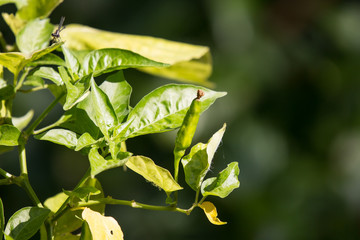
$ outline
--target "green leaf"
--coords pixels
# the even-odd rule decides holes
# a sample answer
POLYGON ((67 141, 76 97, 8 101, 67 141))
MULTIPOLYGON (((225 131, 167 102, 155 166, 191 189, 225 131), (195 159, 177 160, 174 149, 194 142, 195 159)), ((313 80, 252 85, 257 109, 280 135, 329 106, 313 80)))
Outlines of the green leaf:
POLYGON ((35 51, 46 48, 48 46, 50 37, 53 30, 53 26, 49 23, 49 19, 35 19, 28 22, 25 27, 20 30, 16 37, 16 43, 22 53, 29 54, 35 51))
MULTIPOLYGON (((69 49, 65 46, 63 44, 62 49, 62 51, 64 55, 65 61, 66 64, 68 69, 74 74, 75 73, 77 77, 81 67, 80 60, 82 63, 82 61, 79 57, 79 51, 74 51, 69 49)), ((82 56, 81 54, 80 56, 82 56)))
POLYGON ((148 59, 140 55, 127 50, 112 48, 105 48, 103 49, 95 50, 86 55, 82 63, 82 68, 80 72, 81 76, 92 74, 95 76, 98 76, 104 73, 110 72, 114 71, 128 68, 151 67, 163 67, 168 65, 148 59))
POLYGON ((73 108, 68 111, 66 111, 62 117, 53 125, 57 126, 62 127, 77 133, 77 134, 81 135, 85 133, 89 133, 93 139, 98 139, 101 133, 100 133, 99 129, 93 122, 89 117, 86 112, 82 109, 78 108, 79 104, 78 106, 73 108))
POLYGON ((26 4, 23 5, 23 7, 19 8, 17 14, 21 19, 25 20, 29 20, 37 18, 43 18, 48 17, 53 10, 61 3, 64 1, 62 0, 26 0, 26 4))
POLYGON ((23 84, 23 85, 27 86, 36 87, 44 87, 45 83, 44 79, 43 79, 40 77, 32 75, 28 75, 25 80, 23 84))
POLYGON ((34 136, 35 138, 39 140, 43 140, 52 142, 56 144, 63 145, 71 149, 75 149, 77 145, 77 137, 76 133, 69 130, 63 129, 50 129, 50 130, 40 134, 34 136))
POLYGON ((190 106, 192 101, 197 94, 197 90, 200 89, 205 93, 201 100, 201 112, 205 111, 216 99, 226 95, 226 92, 217 92, 198 86, 183 84, 169 84, 156 89, 141 99, 137 105, 132 110, 128 116, 126 122, 116 127, 114 131, 114 135, 122 140, 145 134, 158 133, 172 130, 181 126, 186 113, 190 106))
POLYGON ((205 180, 202 184, 201 188, 201 192, 203 196, 213 195, 218 197, 223 198, 227 197, 232 191, 240 186, 240 181, 239 183, 238 176, 240 171, 237 162, 233 162, 229 164, 228 164, 227 168, 220 172, 217 177, 210 178, 205 180))
POLYGON ((101 156, 98 151, 98 148, 95 147, 90 150, 89 155, 88 154, 91 170, 91 176, 94 176, 104 171, 121 166, 122 166, 127 162, 129 158, 132 154, 128 152, 122 152, 118 154, 116 159, 110 159, 108 160, 101 156))
POLYGON ((115 112, 111 103, 108 97, 96 84, 93 78, 91 80, 91 89, 89 97, 89 103, 91 104, 91 108, 87 107, 85 109, 88 115, 99 128, 106 138, 109 138, 112 132, 113 128, 117 125, 118 121, 115 112))
MULTIPOLYGON (((14 34, 16 36, 19 31, 25 26, 26 23, 27 22, 21 19, 17 16, 16 16, 12 13, 10 14, 3 12, 2 15, 3 18, 14 34)), ((16 2, 22 2, 24 1, 20 0, 16 2)))
POLYGON ((90 82, 93 78, 91 75, 85 76, 81 78, 73 84, 71 81, 71 79, 64 68, 63 67, 59 67, 59 72, 63 81, 65 84, 67 91, 66 99, 65 103, 63 107, 64 110, 68 110, 72 108, 77 103, 82 100, 82 98, 90 87, 90 82))
POLYGON ((126 162, 126 166, 135 172, 139 174, 149 181, 156 185, 158 187, 162 189, 166 192, 171 192, 181 190, 182 188, 173 178, 169 171, 166 169, 156 165, 151 159, 143 156, 133 156, 126 162))
POLYGON ((226 125, 225 125, 213 135, 210 139, 207 144, 201 143, 196 144, 191 150, 189 154, 183 157, 181 161, 183 166, 185 175, 185 179, 188 185, 195 191, 199 189, 204 178, 206 174, 210 168, 213 157, 217 148, 221 141, 223 135, 225 131, 226 125))
POLYGON ((5 125, 0 125, 0 145, 7 146, 15 146, 19 145, 19 138, 21 133, 17 128, 13 126, 8 124, 3 124, 5 125))
POLYGON ((75 151, 78 151, 86 147, 91 146, 91 145, 96 143, 97 141, 87 132, 86 132, 80 136, 77 141, 77 145, 76 146, 75 151))
MULTIPOLYGON (((54 228, 54 233, 55 239, 66 239, 65 236, 68 236, 72 238, 73 237, 70 233, 76 230, 81 227, 82 223, 80 219, 82 210, 73 209, 70 211, 66 211, 62 216, 57 219, 57 223, 54 228)), ((64 203, 69 198, 65 193, 61 192, 50 198, 45 201, 44 205, 50 209, 53 213, 57 212, 64 203)), ((103 190, 99 181, 95 178, 87 178, 83 185, 79 185, 80 188, 89 186, 97 189, 102 193, 95 195, 90 195, 90 200, 95 200, 100 198, 104 198, 103 190)), ((105 208, 105 204, 99 204, 89 207, 93 210, 102 213, 104 213, 105 208)))
POLYGON ((86 221, 83 221, 82 227, 81 229, 81 233, 80 240, 93 240, 93 239, 89 225, 86 221))
POLYGON ((21 131, 22 130, 29 124, 34 114, 34 112, 33 110, 29 110, 24 116, 20 117, 13 117, 12 120, 15 127, 21 131))
POLYGON ((0 101, 2 100, 6 100, 12 98, 15 93, 15 90, 13 86, 11 85, 7 85, 5 81, 5 84, 2 84, 2 86, 0 86, 0 101))
POLYGON ((92 186, 85 186, 83 187, 79 187, 73 190, 74 191, 69 191, 63 190, 64 193, 68 196, 72 198, 77 197, 75 198, 84 199, 88 199, 90 195, 96 195, 101 193, 101 191, 96 188, 92 186))
POLYGON ((82 50, 84 49, 89 50, 107 48, 118 48, 132 51, 152 60, 165 63, 172 65, 167 68, 143 68, 139 69, 150 73, 179 80, 183 80, 205 84, 209 84, 208 79, 212 70, 211 56, 208 47, 188 44, 157 38, 146 36, 141 36, 117 33, 104 31, 80 25, 70 24, 62 33, 62 39, 66 40, 66 44, 70 49, 82 50))
POLYGON ((57 194, 56 195, 45 200, 44 205, 46 207, 49 209, 54 213, 58 211, 62 205, 66 200, 69 197, 63 192, 61 192, 57 194))
POLYGON ((53 68, 49 67, 41 67, 32 72, 32 75, 35 76, 51 80, 51 81, 57 85, 59 85, 63 84, 63 82, 59 73, 54 70, 53 68))
POLYGON ((32 62, 53 51, 61 45, 63 44, 61 41, 60 43, 54 44, 46 48, 33 52, 29 54, 14 52, 0 53, 0 65, 2 65, 8 69, 11 72, 17 75, 25 66, 26 65, 32 62))
POLYGON ((113 107, 117 117, 119 123, 122 122, 129 112, 129 108, 130 97, 132 89, 130 85, 125 81, 123 73, 124 72, 120 71, 111 75, 99 86, 102 90, 108 97, 113 107))
POLYGON ((49 53, 34 61, 30 64, 28 65, 34 66, 51 65, 66 66, 66 64, 64 60, 58 56, 52 53, 49 53))
POLYGON ((5 227, 5 223, 4 208, 3 203, 1 197, 0 200, 0 239, 3 239, 3 232, 5 227))
POLYGON ((40 227, 48 216, 51 211, 49 209, 36 207, 26 207, 19 210, 11 216, 9 220, 5 229, 5 233, 15 240, 26 240, 30 238, 38 231, 40 227))

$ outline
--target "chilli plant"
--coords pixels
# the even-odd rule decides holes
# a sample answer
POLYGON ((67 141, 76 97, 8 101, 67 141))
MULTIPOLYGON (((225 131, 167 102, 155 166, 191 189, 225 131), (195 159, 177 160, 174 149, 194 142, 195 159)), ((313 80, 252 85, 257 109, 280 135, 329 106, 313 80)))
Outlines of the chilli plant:
POLYGON ((207 143, 198 143, 191 147, 191 143, 201 114, 218 98, 223 97, 227 93, 214 91, 204 87, 211 72, 211 60, 208 48, 149 37, 107 32, 80 25, 70 24, 63 27, 63 19, 59 26, 52 25, 48 17, 53 10, 63 0, 0 0, 1 5, 11 3, 17 6, 16 14, 1 13, 3 18, 14 34, 16 42, 10 46, 0 35, 0 152, 12 151, 16 146, 18 154, 20 174, 13 174, 0 167, 0 185, 17 185, 24 190, 34 205, 19 209, 5 223, 4 214, 5 203, 0 200, 0 239, 29 239, 40 230, 40 239, 123 239, 123 233, 115 218, 103 216, 106 204, 119 205, 152 210, 171 211, 188 214, 196 207, 202 208, 211 223, 218 225, 226 224, 217 218, 216 208, 211 202, 205 201, 210 195, 224 198, 239 186, 239 170, 237 162, 232 162, 215 177, 205 179, 212 162, 213 157, 225 131, 226 124, 213 135, 207 143), (26 156, 27 144, 29 137, 58 144, 88 156, 89 169, 72 190, 65 190, 41 202, 36 193, 36 188, 30 183, 26 156), (144 204, 131 200, 122 200, 106 196, 97 177, 101 172, 124 165, 165 192, 164 202, 157 205, 144 204), (171 131, 178 129, 174 145, 174 169, 168 170, 158 165, 149 157, 134 154, 135 150, 125 148, 127 139, 143 135, 171 131), (202 86, 187 84, 167 84, 153 90, 132 107, 129 100, 132 89, 124 77, 123 69, 132 68, 152 74, 177 80, 197 83, 202 86), (54 99, 42 113, 33 118, 33 110, 20 117, 13 117, 12 112, 13 100, 21 93, 35 92, 46 89, 53 93, 54 99), (180 207, 178 199, 183 187, 179 183, 179 169, 183 169, 185 181, 194 192, 194 203, 186 208, 180 207), (61 104, 64 112, 56 122, 39 129, 39 125, 57 104, 61 104))

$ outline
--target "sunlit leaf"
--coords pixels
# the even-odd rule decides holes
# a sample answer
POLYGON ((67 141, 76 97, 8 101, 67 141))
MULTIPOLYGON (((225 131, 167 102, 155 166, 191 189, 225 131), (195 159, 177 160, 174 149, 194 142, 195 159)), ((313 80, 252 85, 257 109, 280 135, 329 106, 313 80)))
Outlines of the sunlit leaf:
POLYGON ((17 16, 22 19, 27 20, 31 20, 31 19, 48 17, 50 14, 63 0, 26 0, 26 5, 23 6, 18 9, 17 16))
POLYGON ((201 188, 202 195, 205 196, 212 195, 217 196, 223 198, 227 197, 232 191, 240 186, 240 183, 238 179, 239 171, 240 171, 237 162, 231 162, 227 167, 227 168, 220 172, 217 177, 215 177, 207 179, 202 183, 201 188))
MULTIPOLYGON (((12 13, 10 14, 3 12, 2 15, 3 18, 14 34, 15 35, 17 35, 19 31, 23 28, 26 23, 26 21, 16 16, 12 13)), ((20 1, 22 0, 18 1, 16 2, 22 2, 20 1)))
POLYGON ((49 19, 35 19, 28 22, 25 27, 20 30, 16 37, 16 43, 22 53, 29 54, 35 51, 46 48, 48 46, 50 37, 53 30, 53 26, 49 23, 49 19))
POLYGON ((74 191, 69 191, 63 190, 64 193, 68 196, 72 198, 77 197, 75 198, 82 199, 88 199, 90 195, 96 195, 101 193, 101 191, 96 188, 92 186, 85 186, 83 187, 79 187, 73 190, 74 191))
POLYGON ((212 224, 217 225, 222 225, 226 224, 226 222, 222 222, 217 216, 218 216, 216 208, 213 204, 214 203, 208 202, 210 201, 206 201, 199 205, 200 208, 202 208, 208 219, 212 224))
POLYGON ((57 85, 61 85, 63 82, 59 73, 52 68, 50 67, 41 67, 32 72, 33 77, 34 76, 35 76, 51 80, 51 81, 57 85))
POLYGON ((66 66, 65 62, 63 59, 56 55, 52 53, 49 53, 34 61, 29 64, 29 65, 34 66, 51 65, 66 66))
POLYGON ((12 120, 15 127, 21 131, 22 130, 29 124, 34 114, 34 112, 33 110, 29 110, 24 116, 20 117, 13 117, 12 120))
POLYGON ((68 76, 66 70, 60 66, 59 71, 59 72, 63 81, 65 84, 67 90, 66 99, 64 106, 63 105, 64 110, 68 110, 70 109, 84 97, 87 91, 90 87, 90 83, 91 79, 93 79, 91 75, 85 76, 80 79, 73 84, 71 80, 70 76, 68 76))
POLYGON ((120 71, 111 75, 99 86, 102 90, 108 97, 112 105, 118 119, 119 124, 123 120, 127 115, 129 111, 129 105, 130 97, 132 89, 130 85, 125 81, 122 71, 120 71))
POLYGON ((77 145, 77 137, 76 133, 69 130, 63 129, 51 129, 43 133, 36 135, 35 136, 36 139, 41 140, 49 141, 54 143, 57 144, 65 146, 71 149, 75 149, 77 145))
POLYGON ((103 216, 99 213, 91 210, 92 209, 87 208, 86 207, 82 213, 82 218, 87 222, 91 232, 92 238, 92 239, 97 240, 97 239, 108 240, 123 240, 123 233, 119 225, 116 220, 112 217, 107 217, 103 216))
POLYGON ((207 144, 199 143, 194 146, 191 150, 189 154, 183 157, 181 161, 183 166, 185 175, 185 179, 187 183, 193 190, 197 191, 200 187, 203 180, 210 168, 213 157, 217 148, 221 141, 223 135, 225 131, 226 125, 225 125, 213 135, 210 139, 207 144))
POLYGON ((54 123, 54 126, 56 126, 70 130, 77 133, 77 134, 82 135, 85 133, 89 133, 93 139, 98 139, 100 134, 101 134, 98 127, 96 126, 83 109, 78 108, 79 104, 78 106, 73 108, 68 111, 65 112, 63 116, 61 116, 59 120, 54 123))
POLYGON ((91 82, 91 89, 89 97, 89 101, 91 105, 91 108, 86 108, 87 113, 89 116, 100 129, 104 136, 108 138, 111 133, 113 128, 117 125, 118 121, 115 112, 111 103, 108 97, 96 84, 92 77, 91 82), (91 109, 91 111, 87 110, 91 109))
POLYGON ((151 159, 143 156, 133 156, 126 162, 126 166, 146 179, 165 191, 166 192, 171 192, 181 190, 182 188, 173 178, 169 171, 166 169, 156 165, 151 159))
POLYGON ((0 65, 2 65, 8 69, 11 73, 17 74, 28 64, 55 50, 57 48, 63 44, 61 41, 60 43, 54 44, 46 48, 27 54, 18 52, 14 52, 0 53, 0 65))
POLYGON ((123 152, 119 154, 118 154, 116 159, 110 159, 108 160, 99 154, 98 150, 99 149, 95 147, 90 150, 89 155, 88 154, 91 170, 91 175, 94 176, 106 170, 117 167, 122 166, 127 162, 129 158, 132 154, 128 152, 123 152))
POLYGON ((14 126, 7 124, 2 124, 4 125, 0 125, 0 145, 7 146, 15 146, 19 145, 19 139, 21 132, 14 126))
POLYGON ((8 222, 4 232, 7 236, 8 235, 15 240, 26 240, 30 238, 38 231, 50 212, 50 210, 45 208, 33 207, 26 207, 19 210, 11 216, 8 222))
POLYGON ((205 94, 201 101, 201 107, 203 112, 217 99, 227 94, 224 92, 217 92, 198 86, 183 84, 169 84, 156 89, 141 99, 137 105, 132 110, 129 114, 126 122, 118 126, 114 131, 114 135, 123 140, 133 137, 146 134, 163 132, 172 130, 181 126, 182 123, 188 109, 192 101, 197 94, 197 90, 201 89, 205 94))
POLYGON ((85 147, 89 146, 96 143, 96 140, 87 132, 86 132, 80 136, 77 141, 77 145, 76 146, 75 151, 78 151, 85 147))
POLYGON ((95 50, 91 52, 85 56, 82 62, 82 68, 80 72, 81 76, 92 74, 95 76, 97 76, 107 72, 129 68, 150 67, 163 67, 168 65, 148 59, 140 55, 127 50, 112 48, 105 48, 103 49, 95 50))
MULTIPOLYGON (((81 217, 82 210, 78 209, 68 211, 62 215, 58 220, 57 218, 57 223, 54 228, 54 232, 55 240, 62 239, 66 240, 65 236, 69 236, 71 240, 74 238, 70 233, 76 230, 82 226, 82 222, 79 218, 81 217)), ((68 198, 68 197, 65 193, 61 192, 45 201, 44 205, 50 209, 53 213, 57 212, 64 203, 68 198)), ((95 200, 104 197, 103 191, 100 182, 95 178, 88 178, 81 186, 80 184, 79 188, 88 187, 93 187, 100 191, 100 194, 94 195, 90 195, 89 200, 95 200)), ((99 204, 89 207, 94 210, 98 212, 103 213, 105 209, 105 204, 99 204)))
POLYGON ((203 84, 208 84, 207 80, 210 75, 212 70, 211 61, 211 56, 208 47, 200 46, 177 42, 146 36, 141 36, 117 33, 104 31, 80 25, 70 24, 62 33, 62 38, 66 40, 66 44, 69 48, 79 50, 84 49, 89 50, 105 48, 117 48, 126 49, 139 54, 147 58, 172 65, 167 68, 142 68, 141 70, 154 74, 175 79, 195 82, 203 84))
POLYGON ((64 192, 61 192, 57 194, 56 195, 45 200, 44 205, 46 207, 52 211, 53 213, 57 212, 68 197, 64 192))

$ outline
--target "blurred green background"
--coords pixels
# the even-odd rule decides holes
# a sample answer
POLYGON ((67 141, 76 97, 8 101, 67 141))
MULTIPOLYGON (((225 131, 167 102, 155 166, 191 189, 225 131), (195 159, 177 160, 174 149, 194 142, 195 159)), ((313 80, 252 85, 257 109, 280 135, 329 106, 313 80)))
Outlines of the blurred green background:
MULTIPOLYGON (((223 141, 216 154, 210 175, 214 175, 233 161, 239 161, 241 187, 224 199, 208 197, 217 206, 220 219, 229 223, 224 226, 212 226, 198 208, 189 216, 176 213, 158 212, 133 209, 123 206, 108 206, 106 214, 116 217, 125 234, 125 239, 246 239, 252 240, 335 239, 360 239, 360 33, 360 5, 359 1, 311 0, 210 0, 206 1, 180 0, 129 1, 109 0, 65 0, 50 17, 55 25, 62 16, 66 16, 66 24, 79 23, 110 31, 159 37, 177 41, 210 46, 213 55, 214 71, 210 81, 216 82, 216 90, 229 92, 226 97, 218 100, 202 117, 195 140, 205 142, 225 121, 228 125, 223 141)), ((31 140, 28 152, 30 179, 42 201, 63 189, 72 189, 88 167, 87 158, 55 144, 31 140)), ((106 193, 117 198, 156 204, 162 203, 165 199, 165 194, 159 191, 133 172, 115 169, 98 175, 106 193)), ((129 141, 128 148, 132 152, 149 156, 160 165, 171 168, 174 133, 140 137, 129 141)), ((126 80, 133 86, 132 106, 153 88, 171 82, 128 69, 125 73, 126 80)), ((19 96, 15 104, 15 115, 21 116, 30 108, 34 108, 36 113, 41 112, 52 100, 51 94, 45 92, 41 94, 19 96)), ((14 186, 2 187, 0 192, 4 202, 7 220, 17 209, 31 204, 22 190, 14 186)), ((18 173, 17 154, 13 152, 1 156, 0 166, 14 173, 18 173)), ((184 207, 188 207, 193 199, 192 191, 184 190, 180 197, 184 207)), ((59 106, 45 122, 50 124, 62 114, 59 106)), ((2 21, 0 26, 2 31, 9 34, 9 30, 2 21)), ((2 7, 1 11, 14 11, 13 6, 2 7)))

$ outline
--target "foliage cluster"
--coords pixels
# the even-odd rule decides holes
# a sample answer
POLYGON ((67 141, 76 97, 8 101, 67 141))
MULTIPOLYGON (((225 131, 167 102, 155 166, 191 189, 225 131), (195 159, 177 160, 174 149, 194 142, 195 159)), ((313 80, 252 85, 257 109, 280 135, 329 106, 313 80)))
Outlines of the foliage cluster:
POLYGON ((186 150, 190 147, 200 115, 213 104, 216 99, 223 97, 227 93, 214 91, 204 87, 187 84, 170 84, 159 87, 142 98, 135 106, 131 108, 130 99, 132 88, 124 78, 123 69, 133 68, 156 75, 184 81, 198 82, 203 85, 210 84, 206 81, 211 71, 210 56, 208 48, 148 37, 143 37, 106 32, 79 25, 68 25, 63 32, 62 27, 52 25, 48 16, 62 0, 40 1, 2 0, 0 4, 15 3, 18 10, 16 14, 3 13, 2 16, 15 35, 16 43, 10 46, 2 39, 0 58, 0 152, 5 152, 17 147, 19 157, 20 175, 15 175, 0 168, 0 185, 17 185, 24 189, 34 205, 20 209, 5 224, 3 203, 0 198, 0 238, 27 240, 40 230, 41 239, 123 239, 121 228, 113 218, 103 216, 106 204, 123 205, 142 209, 173 211, 189 214, 196 207, 203 209, 210 222, 217 225, 226 224, 217 218, 216 207, 210 202, 204 200, 210 195, 224 198, 239 186, 238 176, 239 170, 237 162, 230 163, 217 177, 205 178, 210 168, 213 157, 225 131, 226 125, 214 134, 207 143, 196 143, 186 155, 186 150), (39 140, 52 142, 87 155, 89 160, 89 169, 72 191, 65 190, 41 203, 29 181, 26 156, 27 140, 32 136, 39 140), (133 201, 121 200, 106 196, 96 176, 104 171, 121 166, 129 168, 166 193, 165 205, 154 206, 133 201), (157 165, 153 160, 145 156, 136 155, 127 149, 125 140, 143 135, 171 131, 179 128, 174 149, 174 178, 169 170, 157 165), (56 99, 33 121, 32 109, 24 116, 16 118, 12 114, 12 102, 19 92, 26 93, 49 89, 56 99), (195 192, 195 201, 187 210, 178 206, 178 193, 183 187, 179 185, 178 175, 181 162, 184 170, 185 181, 195 192), (56 122, 40 129, 36 129, 58 102, 62 105, 64 113, 56 122), (72 233, 81 228, 81 234, 72 233))

